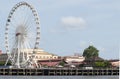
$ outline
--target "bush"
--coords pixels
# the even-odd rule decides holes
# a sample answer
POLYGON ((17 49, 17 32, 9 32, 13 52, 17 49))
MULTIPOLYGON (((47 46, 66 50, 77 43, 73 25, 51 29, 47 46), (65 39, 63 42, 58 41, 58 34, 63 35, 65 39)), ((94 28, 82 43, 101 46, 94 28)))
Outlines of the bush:
MULTIPOLYGON (((6 61, 1 61, 0 63, 0 67, 1 66, 5 65, 6 61)), ((11 64, 10 60, 7 64, 7 65, 11 65, 11 64)))
POLYGON ((64 66, 65 64, 64 60, 63 62, 62 60, 59 64, 59 65, 64 66))
POLYGON ((110 67, 112 65, 107 61, 99 61, 95 62, 95 67, 102 67, 103 68, 110 67))

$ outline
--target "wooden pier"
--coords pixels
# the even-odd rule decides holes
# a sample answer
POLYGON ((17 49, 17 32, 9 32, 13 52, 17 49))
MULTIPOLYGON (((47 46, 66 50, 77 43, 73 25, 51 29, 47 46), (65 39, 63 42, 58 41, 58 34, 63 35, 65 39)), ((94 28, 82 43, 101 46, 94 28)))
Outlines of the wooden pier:
POLYGON ((91 76, 96 75, 119 75, 119 69, 93 69, 89 70, 83 69, 69 68, 51 68, 47 69, 49 68, 39 69, 15 69, 11 68, 13 69, 9 68, 1 68, 0 71, 0 75, 23 75, 32 76, 30 75, 39 76, 37 75, 46 76, 71 76, 69 75, 73 76, 77 75, 75 76, 88 76, 86 75, 90 76, 91 74, 91 76))

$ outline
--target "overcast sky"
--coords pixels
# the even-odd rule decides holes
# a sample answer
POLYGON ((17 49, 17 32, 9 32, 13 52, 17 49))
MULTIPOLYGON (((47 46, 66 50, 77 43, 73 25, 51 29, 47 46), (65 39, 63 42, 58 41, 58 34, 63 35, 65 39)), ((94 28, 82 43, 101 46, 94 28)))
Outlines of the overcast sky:
MULTIPOLYGON (((120 39, 120 0, 24 0, 25 1, 29 3, 35 7, 39 14, 41 25, 41 34, 40 38, 41 38, 39 47, 48 52, 56 54, 61 56, 72 55, 75 53, 79 53, 82 54, 84 49, 91 45, 95 46, 99 51, 100 57, 107 59, 116 59, 119 57, 120 39)), ((0 32, 1 30, 0 39, 1 44, 0 46, 4 53, 5 52, 4 45, 4 32, 6 20, 10 11, 15 4, 23 0, 1 0, 0 3, 0 32)))

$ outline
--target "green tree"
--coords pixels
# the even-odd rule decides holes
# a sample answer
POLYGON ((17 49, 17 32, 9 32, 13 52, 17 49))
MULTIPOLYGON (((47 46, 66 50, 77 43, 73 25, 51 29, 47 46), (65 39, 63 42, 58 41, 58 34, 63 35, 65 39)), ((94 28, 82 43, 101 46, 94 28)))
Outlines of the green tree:
POLYGON ((59 65, 64 66, 65 62, 63 61, 62 60, 59 64, 59 65))
POLYGON ((96 62, 95 63, 95 67, 105 67, 105 63, 100 61, 96 62))
POLYGON ((98 52, 100 51, 96 49, 98 48, 95 48, 94 46, 90 46, 84 50, 83 55, 85 58, 91 58, 98 57, 99 56, 98 52))
POLYGON ((95 67, 107 68, 111 67, 111 63, 107 61, 98 61, 96 62, 95 63, 95 67))
POLYGON ((95 62, 95 58, 99 56, 98 52, 100 51, 96 49, 98 48, 93 47, 95 46, 90 46, 84 50, 83 55, 85 58, 86 65, 90 66, 94 66, 95 62))
POLYGON ((108 61, 104 61, 105 67, 111 67, 112 66, 110 62, 108 61))
MULTIPOLYGON (((1 61, 0 64, 0 66, 4 66, 6 62, 7 61, 1 61)), ((8 61, 7 65, 11 65, 11 63, 12 62, 8 61)))

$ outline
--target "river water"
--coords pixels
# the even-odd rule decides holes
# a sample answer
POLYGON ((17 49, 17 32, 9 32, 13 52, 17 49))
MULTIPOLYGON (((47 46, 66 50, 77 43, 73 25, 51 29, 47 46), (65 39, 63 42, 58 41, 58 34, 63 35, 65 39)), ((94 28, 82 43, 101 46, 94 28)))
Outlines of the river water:
POLYGON ((119 76, 0 76, 0 79, 119 79, 119 76))

